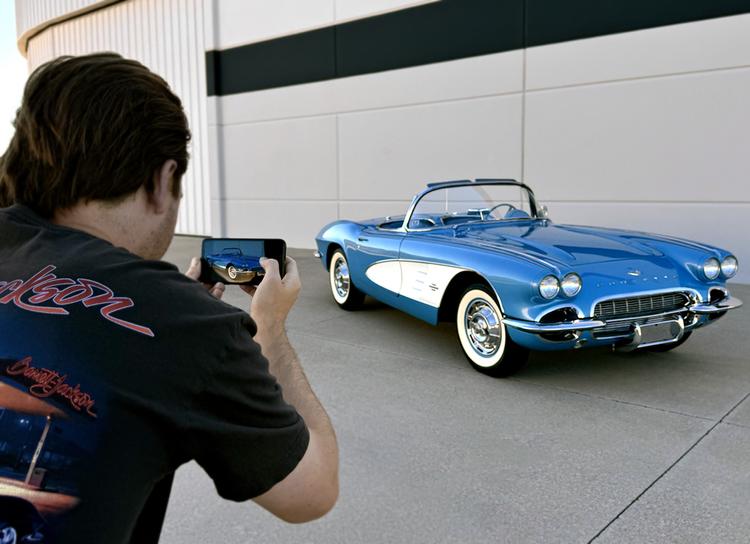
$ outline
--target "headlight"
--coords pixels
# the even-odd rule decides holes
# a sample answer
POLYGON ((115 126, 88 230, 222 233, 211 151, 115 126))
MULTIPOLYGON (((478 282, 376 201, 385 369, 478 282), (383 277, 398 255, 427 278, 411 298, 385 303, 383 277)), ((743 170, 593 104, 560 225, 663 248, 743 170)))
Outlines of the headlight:
POLYGON ((547 299, 551 299, 555 297, 559 293, 560 289, 560 282, 555 276, 549 275, 542 279, 539 285, 539 291, 543 298, 547 299))
POLYGON ((723 260, 721 264, 721 270, 725 277, 729 278, 733 277, 736 273, 738 269, 738 262, 736 257, 730 255, 723 260))
POLYGON ((703 265, 703 272, 707 279, 712 280, 717 278, 721 270, 721 266, 718 259, 712 257, 705 261, 703 265))
POLYGON ((574 273, 569 273, 562 279, 561 286, 562 290, 567 297, 572 297, 579 293, 581 289, 582 285, 582 281, 579 275, 574 273))

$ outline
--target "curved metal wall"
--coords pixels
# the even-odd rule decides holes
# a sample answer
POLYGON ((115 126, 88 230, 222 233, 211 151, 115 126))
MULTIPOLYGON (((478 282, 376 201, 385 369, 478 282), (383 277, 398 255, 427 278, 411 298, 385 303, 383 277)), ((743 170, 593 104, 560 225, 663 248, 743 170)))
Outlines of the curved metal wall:
MULTIPOLYGON (((32 37, 28 43, 27 57, 30 71, 44 62, 64 54, 77 55, 100 51, 114 51, 126 57, 138 60, 165 79, 182 101, 193 136, 190 165, 183 181, 184 195, 176 230, 182 234, 207 235, 211 231, 210 189, 208 155, 206 77, 204 24, 211 13, 202 0, 127 0, 53 24, 32 37)), ((39 13, 64 17, 62 6, 89 5, 98 3, 84 0, 31 0, 17 3, 19 36, 24 24, 45 25, 39 13), (38 6, 38 12, 29 9, 32 4, 38 6)))

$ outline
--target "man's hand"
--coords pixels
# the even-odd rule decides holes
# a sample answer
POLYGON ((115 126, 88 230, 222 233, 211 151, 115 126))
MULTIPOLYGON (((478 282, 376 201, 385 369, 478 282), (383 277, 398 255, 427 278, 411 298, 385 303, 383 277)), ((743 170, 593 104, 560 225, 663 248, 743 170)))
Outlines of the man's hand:
MULTIPOLYGON (((193 280, 198 281, 201 274, 201 261, 198 257, 193 257, 189 267, 185 275, 193 280)), ((225 285, 220 282, 213 285, 205 283, 202 283, 214 298, 221 299, 225 291, 225 285)))
POLYGON ((250 314, 258 327, 258 334, 262 337, 268 334, 275 335, 275 333, 283 332, 286 319, 298 296, 301 289, 301 282, 296 262, 288 256, 285 262, 286 272, 284 278, 280 277, 278 262, 274 259, 263 258, 260 262, 265 271, 264 277, 258 286, 240 286, 243 290, 252 296, 250 314))

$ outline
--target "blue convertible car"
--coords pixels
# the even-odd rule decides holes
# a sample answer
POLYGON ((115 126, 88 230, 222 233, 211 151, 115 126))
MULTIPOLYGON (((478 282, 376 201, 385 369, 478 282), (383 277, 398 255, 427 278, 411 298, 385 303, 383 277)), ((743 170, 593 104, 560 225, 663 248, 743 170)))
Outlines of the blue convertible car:
POLYGON ((208 263, 218 275, 225 280, 239 283, 250 281, 257 276, 264 274, 264 270, 260 265, 259 258, 252 256, 244 255, 239 248, 225 248, 219 253, 208 255, 205 258, 208 263))
POLYGON ((630 350, 640 348, 665 351, 681 345, 695 330, 722 317, 727 311, 742 305, 726 291, 726 280, 737 274, 737 258, 723 249, 667 236, 615 229, 553 224, 544 207, 538 207, 531 188, 514 180, 474 180, 433 183, 414 198, 405 215, 361 221, 340 220, 324 227, 316 238, 318 254, 329 273, 333 298, 342 309, 357 309, 366 294, 432 324, 447 320, 456 322, 458 339, 470 363, 479 371, 496 376, 509 376, 525 363, 529 350, 555 350, 607 345, 630 350))

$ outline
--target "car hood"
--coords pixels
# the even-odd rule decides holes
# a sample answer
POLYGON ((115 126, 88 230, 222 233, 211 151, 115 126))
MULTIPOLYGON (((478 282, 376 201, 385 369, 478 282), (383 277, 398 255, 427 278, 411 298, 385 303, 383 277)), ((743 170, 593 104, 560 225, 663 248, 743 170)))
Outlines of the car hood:
POLYGON ((592 264, 617 260, 637 260, 658 261, 667 257, 656 247, 649 245, 647 239, 637 233, 628 236, 619 231, 569 225, 559 225, 546 221, 512 223, 462 226, 455 228, 452 236, 455 241, 472 246, 501 251, 518 251, 545 261, 559 267, 578 267, 592 264))

